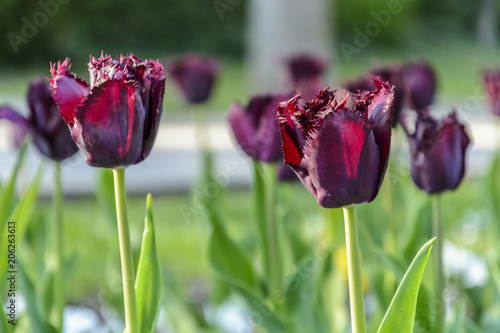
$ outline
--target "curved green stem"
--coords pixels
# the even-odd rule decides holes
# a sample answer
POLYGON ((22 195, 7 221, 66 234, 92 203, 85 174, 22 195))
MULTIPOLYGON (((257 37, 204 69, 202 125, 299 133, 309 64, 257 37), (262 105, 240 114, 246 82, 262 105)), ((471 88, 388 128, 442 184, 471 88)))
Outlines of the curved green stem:
POLYGON ((344 215, 346 239, 347 262, 348 266, 349 293, 350 301, 352 332, 355 333, 366 333, 366 324, 364 304, 362 278, 360 253, 359 246, 355 213, 355 206, 349 206, 347 207, 343 207, 344 215))
POLYGON ((51 315, 51 321, 58 330, 62 332, 64 307, 64 290, 63 267, 63 241, 62 232, 63 228, 62 217, 62 195, 61 176, 60 171, 61 167, 59 162, 56 162, 54 166, 54 178, 53 207, 53 222, 52 231, 54 255, 54 262, 55 266, 54 269, 54 304, 51 315))
MULTIPOLYGON (((441 304, 444 304, 443 292, 444 288, 444 276, 442 258, 443 244, 444 240, 443 236, 441 212, 441 199, 440 195, 432 195, 433 203, 433 229, 434 237, 438 238, 434 246, 435 248, 435 258, 434 262, 435 266, 434 279, 434 285, 435 299, 439 300, 441 304)), ((436 311, 435 332, 443 332, 444 328, 444 311, 445 307, 443 306, 441 310, 436 311)))
POLYGON ((133 260, 131 248, 129 228, 126 207, 126 198, 124 174, 125 170, 123 169, 114 169, 113 171, 115 187, 115 194, 118 228, 122 274, 122 278, 124 297, 124 303, 126 327, 127 333, 138 333, 138 318, 136 301, 134 283, 134 275, 133 260))
POLYGON ((277 169, 275 165, 265 164, 263 168, 267 171, 266 194, 266 217, 267 221, 266 225, 267 233, 267 240, 269 251, 269 259, 271 283, 271 291, 277 293, 281 291, 282 275, 283 275, 282 268, 282 262, 279 238, 279 232, 275 214, 276 196, 276 191, 277 169))

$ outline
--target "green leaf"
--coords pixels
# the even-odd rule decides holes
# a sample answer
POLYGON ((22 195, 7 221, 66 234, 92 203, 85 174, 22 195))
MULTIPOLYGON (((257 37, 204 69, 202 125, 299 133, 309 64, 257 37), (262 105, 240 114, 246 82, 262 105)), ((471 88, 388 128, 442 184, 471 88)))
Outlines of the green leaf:
POLYGON ((466 310, 465 303, 463 300, 456 305, 455 304, 451 317, 448 319, 446 327, 446 332, 451 333, 466 333, 465 323, 466 315, 466 310))
POLYGON ((155 237, 153 221, 152 204, 152 196, 148 193, 147 200, 146 214, 145 221, 145 227, 142 242, 135 286, 138 313, 139 327, 140 332, 148 333, 155 332, 157 319, 161 308, 162 285, 162 276, 160 264, 155 237))
POLYGON ((491 199, 492 206, 498 223, 500 220, 500 205, 497 204, 500 202, 500 151, 494 158, 492 163, 491 168, 487 176, 487 183, 489 192, 489 196, 491 199))
MULTIPOLYGON (((26 139, 19 151, 16 163, 8 180, 4 183, 0 193, 0 248, 4 248, 3 244, 5 244, 7 237, 7 219, 11 213, 13 203, 14 203, 15 186, 19 171, 22 167, 27 149, 27 141, 26 139)), ((0 332, 11 332, 11 327, 7 322, 7 318, 4 316, 0 316, 0 332)), ((7 256, 4 256, 0 261, 0 272, 6 272, 5 268, 7 265, 7 256)), ((4 278, 0 278, 0 290, 4 290, 5 280, 4 278)))
POLYGON ((26 273, 18 257, 16 260, 17 268, 18 268, 17 272, 19 280, 19 291, 23 294, 26 304, 27 312, 30 319, 32 328, 34 333, 57 333, 57 330, 49 323, 44 319, 44 316, 40 306, 36 291, 32 282, 28 275, 26 273))
POLYGON ((411 264, 402 280, 377 333, 392 333, 396 332, 405 333, 409 333, 413 332, 415 317, 417 299, 421 281, 430 252, 437 238, 433 238, 422 247, 411 264))
POLYGON ((242 251, 232 240, 227 233, 218 214, 215 211, 213 207, 208 207, 207 212, 212 228, 212 233, 209 240, 208 249, 209 260, 212 266, 220 277, 225 281, 230 284, 246 290, 259 296, 264 296, 260 287, 260 283, 256 273, 246 256, 242 251))
POLYGON ((227 233, 220 219, 213 206, 208 206, 206 211, 210 223, 212 227, 212 233, 209 240, 208 250, 209 262, 219 277, 244 298, 248 307, 252 312, 252 316, 258 319, 259 325, 270 332, 277 333, 285 332, 283 325, 270 309, 264 300, 265 297, 257 274, 254 270, 248 259, 241 249, 234 243, 227 233))
POLYGON ((45 168, 45 164, 42 162, 39 167, 35 176, 27 190, 23 194, 14 208, 13 212, 10 216, 10 220, 15 221, 18 228, 16 234, 17 240, 23 240, 29 224, 31 222, 33 214, 35 210, 37 203, 41 181, 44 173, 45 168))

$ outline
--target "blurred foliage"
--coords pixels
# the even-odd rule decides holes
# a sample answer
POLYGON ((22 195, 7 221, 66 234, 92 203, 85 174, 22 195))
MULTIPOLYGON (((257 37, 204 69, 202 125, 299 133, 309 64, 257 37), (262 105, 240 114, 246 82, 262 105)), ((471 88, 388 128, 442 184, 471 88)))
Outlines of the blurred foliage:
MULTIPOLYGON (((1 0, 0 11, 3 15, 0 24, 0 50, 0 69, 29 64, 35 66, 62 59, 68 55, 76 63, 86 63, 89 53, 98 54, 103 50, 110 54, 134 52, 141 57, 161 58, 167 55, 191 51, 196 51, 225 57, 242 58, 245 48, 245 33, 247 2, 236 2, 220 1, 228 6, 221 19, 214 1, 206 0, 176 0, 168 1, 152 0, 145 2, 129 1, 100 1, 42 0, 38 1, 18 0, 1 0), (19 45, 16 53, 9 37, 10 32, 26 39, 19 45)), ((439 42, 452 37, 473 39, 478 13, 478 3, 466 0, 422 1, 398 0, 337 0, 332 7, 333 25, 339 41, 353 40, 357 28, 364 31, 368 22, 377 21, 376 16, 392 7, 398 9, 398 13, 390 15, 388 23, 377 35, 372 44, 394 48, 412 48, 422 42, 439 42)))
POLYGON ((232 56, 241 55, 243 51, 244 6, 238 6, 221 22, 211 1, 189 0, 182 0, 167 1, 153 0, 145 2, 131 1, 98 1, 42 0, 38 1, 18 0, 3 0, 0 4, 0 11, 3 15, 0 24, 0 33, 2 37, 0 47, 3 51, 0 55, 2 67, 32 63, 36 64, 59 60, 67 56, 71 57, 75 62, 87 62, 89 53, 98 54, 103 50, 110 54, 134 52, 140 57, 161 58, 165 55, 195 50, 212 54, 222 54, 232 56), (39 24, 38 32, 25 43, 19 44, 19 52, 15 52, 7 35, 11 32, 23 37, 23 28, 27 21, 31 23, 43 23, 42 12, 50 14, 45 24, 39 24))

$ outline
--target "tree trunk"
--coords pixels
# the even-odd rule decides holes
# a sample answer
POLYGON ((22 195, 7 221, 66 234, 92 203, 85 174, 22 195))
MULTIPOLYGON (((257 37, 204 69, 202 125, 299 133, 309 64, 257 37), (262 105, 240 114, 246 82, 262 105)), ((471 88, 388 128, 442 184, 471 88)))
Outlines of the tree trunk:
POLYGON ((480 6, 478 16, 477 29, 476 34, 477 40, 481 43, 492 46, 497 44, 497 7, 496 0, 480 0, 480 6))
POLYGON ((248 71, 252 92, 259 93, 287 89, 287 71, 285 60, 291 56, 301 53, 308 53, 316 55, 324 59, 330 66, 333 50, 331 19, 331 6, 332 1, 324 0, 250 0, 249 5, 247 53, 248 71))

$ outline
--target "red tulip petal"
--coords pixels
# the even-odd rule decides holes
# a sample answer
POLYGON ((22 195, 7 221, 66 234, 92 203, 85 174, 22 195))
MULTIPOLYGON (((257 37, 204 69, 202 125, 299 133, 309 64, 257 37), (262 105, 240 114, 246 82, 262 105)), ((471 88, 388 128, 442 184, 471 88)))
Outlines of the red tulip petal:
POLYGON ((284 162, 292 167, 300 165, 303 155, 302 150, 305 138, 301 131, 297 128, 292 118, 292 114, 297 113, 297 102, 300 96, 296 96, 286 102, 280 103, 277 109, 280 128, 281 130, 282 144, 282 148, 284 156, 284 162))
POLYGON ((74 122, 74 117, 76 109, 81 105, 89 93, 89 85, 83 80, 68 72, 70 66, 68 57, 63 63, 58 62, 57 65, 51 65, 51 73, 54 79, 48 79, 51 83, 52 96, 58 106, 59 110, 65 121, 71 127, 74 122))

